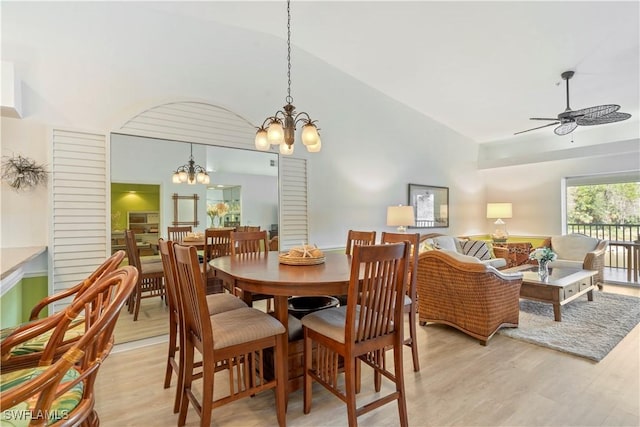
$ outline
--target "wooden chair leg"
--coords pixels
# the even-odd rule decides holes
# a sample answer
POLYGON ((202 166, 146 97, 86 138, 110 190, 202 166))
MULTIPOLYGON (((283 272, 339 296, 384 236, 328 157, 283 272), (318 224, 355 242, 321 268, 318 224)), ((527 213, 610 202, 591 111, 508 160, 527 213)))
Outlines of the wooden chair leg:
POLYGON ((420 371, 420 367, 419 362, 417 341, 416 322, 417 322, 416 315, 416 311, 412 309, 409 313, 409 325, 410 339, 411 341, 410 346, 412 353, 414 372, 420 371))
POLYGON ((313 380, 309 373, 312 368, 312 340, 308 338, 305 329, 304 344, 304 380, 304 394, 303 398, 304 402, 303 413, 308 414, 311 408, 312 394, 312 386, 313 380))
POLYGON ((172 360, 175 360, 176 338, 175 325, 170 325, 168 348, 166 367, 165 373, 164 386, 165 389, 170 387, 173 370, 172 360))
POLYGON ((178 422, 178 427, 184 426, 186 422, 186 418, 188 409, 189 399, 186 392, 191 389, 193 380, 194 350, 191 345, 187 345, 183 353, 186 359, 180 363, 180 371, 182 371, 182 378, 180 382, 182 385, 182 392, 181 390, 182 397, 180 407, 178 422))
POLYGON ((408 427, 408 418, 405 393, 402 358, 403 356, 403 345, 396 345, 393 350, 394 354, 394 367, 395 371, 394 373, 396 390, 398 393, 398 407, 401 427, 408 427))
MULTIPOLYGON (((385 350, 377 349, 373 355, 376 366, 385 366, 385 350)), ((374 386, 376 393, 380 392, 381 388, 382 376, 379 370, 374 370, 374 386)))
POLYGON ((203 369, 202 384, 203 388, 202 392, 201 411, 201 427, 210 426, 212 414, 213 404, 214 386, 215 364, 211 361, 203 360, 203 369))
POLYGON ((347 411, 348 425, 351 427, 357 426, 356 390, 356 379, 355 370, 357 363, 356 358, 350 357, 345 357, 344 360, 345 384, 346 398, 347 411))
POLYGON ((137 322, 140 307, 141 303, 142 283, 139 283, 139 286, 136 286, 136 299, 134 303, 134 316, 133 320, 137 322))
POLYGON ((283 361, 280 363, 273 363, 276 370, 276 379, 277 383, 275 392, 276 396, 276 410, 278 423, 280 427, 286 427, 287 398, 288 384, 287 385, 285 370, 287 366, 287 356, 284 352, 285 342, 288 338, 286 333, 276 338, 276 346, 275 350, 276 354, 276 361, 283 361))

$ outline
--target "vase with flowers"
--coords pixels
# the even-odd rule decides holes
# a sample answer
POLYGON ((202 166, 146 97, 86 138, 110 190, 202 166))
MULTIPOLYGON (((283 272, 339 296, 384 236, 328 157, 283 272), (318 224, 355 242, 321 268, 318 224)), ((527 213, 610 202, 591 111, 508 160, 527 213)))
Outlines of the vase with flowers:
POLYGON ((543 248, 538 248, 531 252, 529 256, 529 259, 538 261, 538 274, 541 280, 546 280, 549 274, 548 263, 557 259, 557 255, 551 248, 545 247, 541 247, 543 248))
POLYGON ((207 204, 207 214, 211 220, 211 227, 215 228, 219 227, 222 222, 225 215, 229 212, 229 208, 226 202, 221 202, 214 204, 207 204))

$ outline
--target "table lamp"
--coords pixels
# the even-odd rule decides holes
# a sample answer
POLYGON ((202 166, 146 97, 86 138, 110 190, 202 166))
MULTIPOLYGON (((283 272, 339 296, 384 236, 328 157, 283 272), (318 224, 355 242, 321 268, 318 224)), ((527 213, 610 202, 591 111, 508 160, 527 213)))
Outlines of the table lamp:
POLYGON ((406 226, 415 226, 415 220, 414 211, 412 206, 405 206, 400 205, 396 206, 389 206, 387 209, 387 226, 398 226, 397 230, 400 234, 406 232, 406 226))
POLYGON ((494 223, 495 227, 495 231, 491 235, 494 242, 506 242, 508 235, 505 223, 502 218, 512 218, 512 203, 487 203, 487 219, 497 219, 494 223))

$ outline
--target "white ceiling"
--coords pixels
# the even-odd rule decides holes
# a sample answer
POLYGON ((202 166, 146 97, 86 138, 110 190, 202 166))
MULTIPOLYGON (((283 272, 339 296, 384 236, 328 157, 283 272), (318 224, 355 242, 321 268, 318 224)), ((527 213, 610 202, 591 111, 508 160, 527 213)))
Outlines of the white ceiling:
MULTIPOLYGON (((639 42, 640 14, 638 1, 616 2, 609 1, 595 2, 515 2, 352 1, 300 1, 292 2, 292 44, 314 55, 385 94, 479 142, 506 141, 515 133, 544 123, 529 121, 528 117, 554 117, 565 109, 565 88, 559 75, 566 70, 576 70, 571 82, 571 107, 575 110, 601 104, 615 103, 621 105, 620 111, 630 113, 637 129, 639 110, 639 42)), ((150 3, 149 7, 266 33, 283 39, 283 61, 286 50, 286 3, 282 1, 249 2, 245 1, 221 2, 150 3)), ((616 138, 616 129, 628 129, 620 138, 628 138, 629 121, 625 124, 609 124, 611 138, 616 138)), ((292 75, 294 80, 292 91, 295 98, 296 65, 294 51, 292 75)), ((552 127, 532 132, 554 135, 552 127)))

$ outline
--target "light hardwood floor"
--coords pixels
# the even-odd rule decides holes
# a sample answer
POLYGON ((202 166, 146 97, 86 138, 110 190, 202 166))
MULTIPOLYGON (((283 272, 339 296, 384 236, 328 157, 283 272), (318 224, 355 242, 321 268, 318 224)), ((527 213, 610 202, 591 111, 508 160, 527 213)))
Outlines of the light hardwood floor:
MULTIPOLYGON (((599 363, 497 335, 484 348, 475 340, 450 327, 435 325, 418 326, 421 372, 413 373, 409 348, 404 351, 405 378, 409 420, 410 426, 640 426, 640 326, 636 327, 599 363)), ((171 412, 175 389, 175 376, 171 388, 162 389, 165 365, 166 343, 162 343, 127 351, 114 351, 105 362, 98 376, 96 393, 97 409, 103 426, 176 426, 178 417, 171 412)), ((346 426, 346 407, 336 397, 315 384, 311 414, 302 414, 302 390, 290 394, 287 416, 288 426, 346 426)), ((273 392, 264 392, 253 398, 242 400, 213 410, 213 426, 276 426, 273 392)), ((393 426, 398 424, 397 405, 389 404, 357 419, 361 426, 393 426)), ((358 402, 363 402, 374 393, 370 370, 364 367, 362 387, 358 402)), ((607 286, 606 291, 640 296, 640 289, 607 286)), ((191 408, 187 418, 187 426, 199 426, 199 418, 191 408)), ((221 380, 218 390, 226 388, 221 380)))

